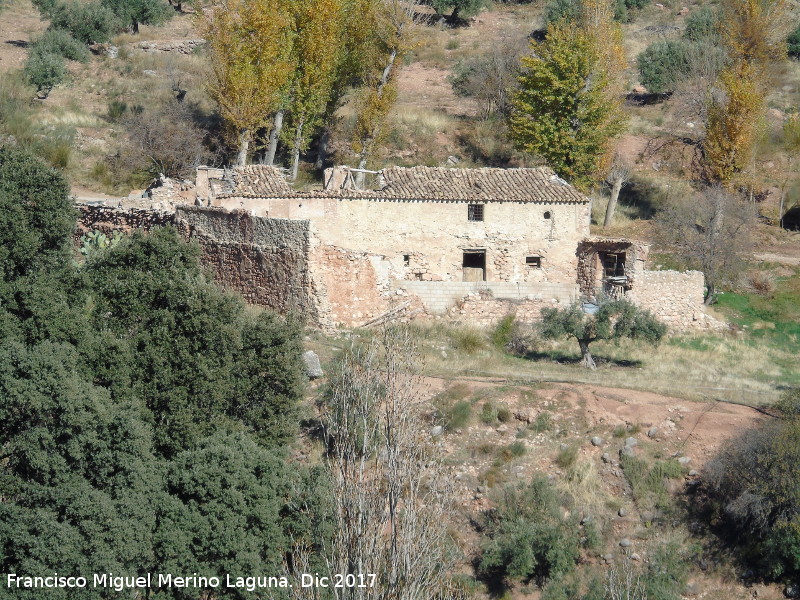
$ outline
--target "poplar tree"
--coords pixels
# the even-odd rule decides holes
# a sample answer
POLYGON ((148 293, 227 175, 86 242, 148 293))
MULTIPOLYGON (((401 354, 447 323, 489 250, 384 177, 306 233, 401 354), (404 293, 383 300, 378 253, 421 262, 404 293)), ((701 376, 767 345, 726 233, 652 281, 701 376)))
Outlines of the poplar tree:
POLYGON ((319 123, 325 111, 326 106, 331 97, 341 50, 340 44, 343 27, 343 0, 299 0, 297 4, 296 23, 298 35, 295 45, 297 68, 294 77, 291 104, 291 118, 293 127, 292 152, 292 179, 297 179, 300 152, 307 148, 311 132, 319 123))
POLYGON ((796 20, 795 10, 784 0, 723 0, 720 23, 721 41, 730 59, 730 64, 720 75, 708 98, 707 109, 706 137, 703 148, 707 179, 730 184, 751 161, 762 124, 766 105, 766 96, 769 90, 774 66, 786 58, 786 38, 796 20))
MULTIPOLYGON (((358 169, 364 169, 373 154, 384 131, 388 114, 397 97, 396 81, 399 68, 399 60, 413 48, 413 28, 415 20, 414 4, 396 0, 362 0, 360 8, 362 12, 354 32, 360 46, 356 55, 362 70, 362 87, 356 100, 356 121, 352 137, 352 148, 358 158, 358 169)), ((359 173, 357 179, 359 185, 363 184, 363 173, 359 173)))
POLYGON ((290 2, 286 0, 223 0, 219 6, 198 13, 199 29, 206 39, 212 68, 209 91, 219 107, 223 119, 236 136, 238 149, 236 164, 245 165, 255 130, 267 125, 271 116, 280 104, 281 96, 295 69, 293 50, 295 31, 290 2))

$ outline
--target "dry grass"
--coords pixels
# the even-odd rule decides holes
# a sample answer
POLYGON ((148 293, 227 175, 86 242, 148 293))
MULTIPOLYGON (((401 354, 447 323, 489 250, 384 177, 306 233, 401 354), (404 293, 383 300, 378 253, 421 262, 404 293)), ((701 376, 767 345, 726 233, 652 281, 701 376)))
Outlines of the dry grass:
POLYGON ((770 404, 780 397, 779 387, 798 378, 798 373, 791 367, 793 354, 790 350, 747 339, 739 335, 684 335, 671 337, 659 346, 654 347, 627 340, 617 345, 606 342, 596 342, 591 348, 600 366, 594 371, 583 369, 577 363, 579 356, 577 344, 573 341, 547 342, 534 357, 524 358, 513 357, 486 344, 483 348, 470 354, 459 350, 448 343, 448 326, 442 323, 415 325, 427 354, 427 373, 438 376, 484 376, 502 378, 512 381, 559 381, 594 384, 647 391, 695 400, 717 399, 748 405, 770 404), (448 345, 448 357, 443 359, 440 348, 444 344, 448 345))

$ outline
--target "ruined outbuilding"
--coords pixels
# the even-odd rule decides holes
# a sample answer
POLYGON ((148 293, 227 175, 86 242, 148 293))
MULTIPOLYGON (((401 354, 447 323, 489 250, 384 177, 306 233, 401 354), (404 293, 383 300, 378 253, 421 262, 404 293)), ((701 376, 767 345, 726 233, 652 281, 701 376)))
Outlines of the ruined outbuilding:
MULTIPOLYGON (((371 182, 365 189, 357 189, 355 171, 342 167, 326 170, 323 189, 296 192, 275 167, 253 165, 228 169, 198 168, 194 206, 173 206, 167 210, 175 224, 203 247, 203 260, 221 283, 239 290, 250 302, 304 314, 310 321, 324 327, 364 325, 390 316, 430 314, 487 323, 512 312, 523 318, 536 318, 543 305, 564 304, 600 293, 629 298, 651 309, 677 329, 709 325, 702 308, 703 274, 646 270, 647 245, 632 241, 594 238, 589 236, 590 201, 547 167, 523 169, 392 168, 370 173, 371 182)), ((84 226, 97 227, 99 209, 84 209, 84 226)), ((161 208, 171 200, 156 188, 150 192, 161 208)), ((121 217, 103 216, 104 221, 117 223, 121 217)), ((142 214, 130 212, 135 221, 142 222, 142 214)))

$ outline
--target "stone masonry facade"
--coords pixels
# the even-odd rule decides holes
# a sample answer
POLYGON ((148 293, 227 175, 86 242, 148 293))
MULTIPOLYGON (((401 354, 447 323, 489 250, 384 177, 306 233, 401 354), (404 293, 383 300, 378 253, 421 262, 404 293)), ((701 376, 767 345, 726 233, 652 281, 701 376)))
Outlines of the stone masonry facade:
MULTIPOLYGON (((496 169, 390 168, 377 173, 377 187, 369 190, 354 189, 352 173, 342 169, 326 172, 327 189, 295 192, 276 168, 253 165, 229 170, 200 167, 194 189, 181 184, 179 196, 171 182, 161 182, 175 203, 169 211, 82 206, 81 231, 144 228, 171 223, 201 246, 203 262, 220 283, 240 292, 248 302, 303 315, 309 323, 325 328, 368 325, 390 315, 395 319, 426 314, 487 325, 510 313, 523 320, 535 320, 543 306, 564 305, 603 293, 626 297, 652 311, 675 331, 719 326, 703 312, 703 274, 645 270, 648 245, 628 240, 589 237, 589 201, 548 169, 496 169), (187 195, 194 194, 194 206, 189 206, 187 195)), ((157 187, 150 191, 160 210, 167 203, 157 187)))

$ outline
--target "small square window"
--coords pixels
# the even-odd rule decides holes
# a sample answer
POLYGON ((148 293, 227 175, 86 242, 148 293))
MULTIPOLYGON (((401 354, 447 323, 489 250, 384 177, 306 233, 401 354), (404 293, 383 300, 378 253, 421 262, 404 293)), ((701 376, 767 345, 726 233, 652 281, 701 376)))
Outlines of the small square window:
POLYGON ((484 221, 484 205, 480 204, 468 204, 468 221, 484 221))
POLYGON ((409 266, 410 264, 410 255, 408 254, 404 254, 403 257, 404 264, 405 266, 409 266))
POLYGON ((535 255, 533 256, 527 256, 525 261, 527 266, 531 268, 541 268, 541 257, 535 255))

